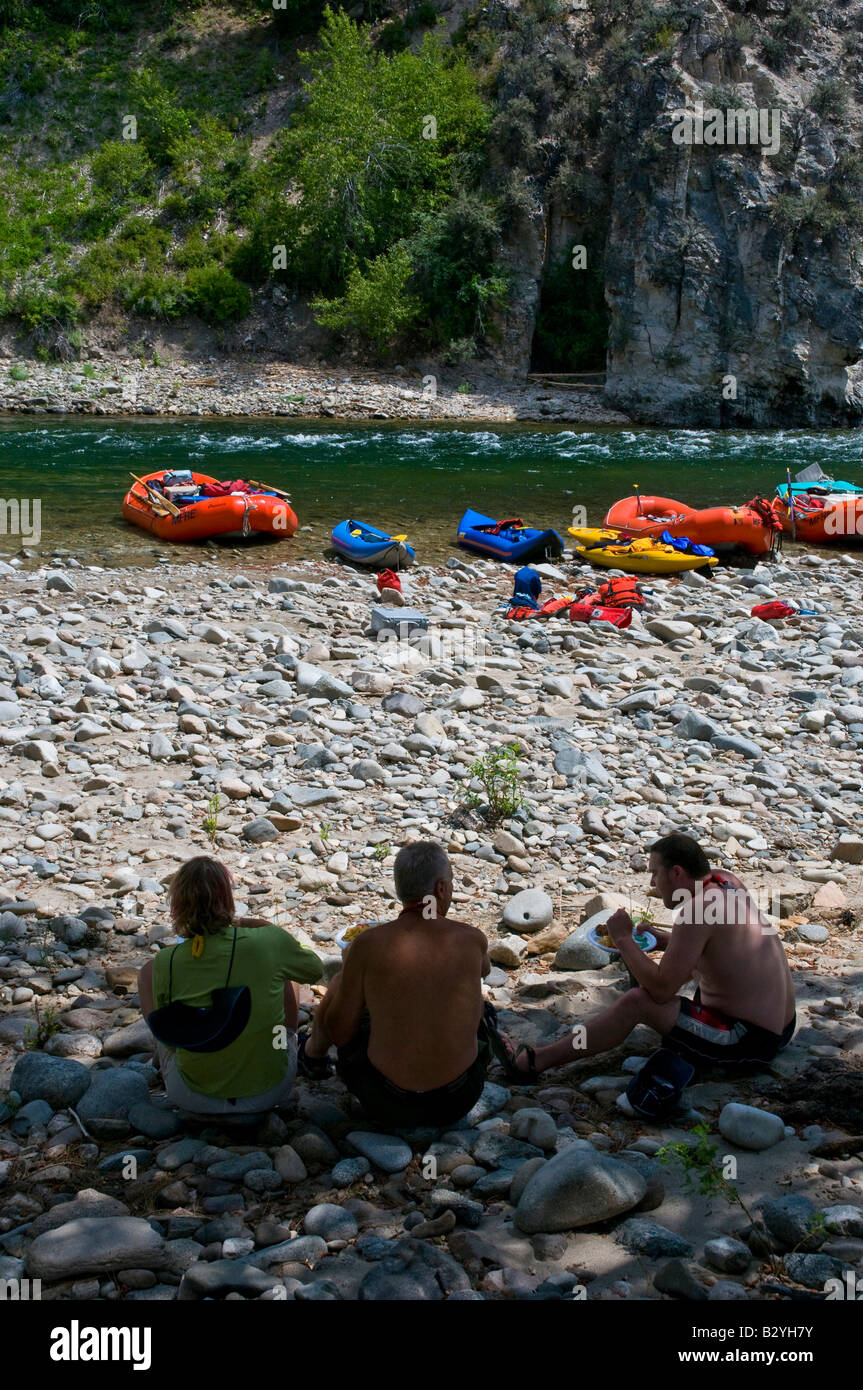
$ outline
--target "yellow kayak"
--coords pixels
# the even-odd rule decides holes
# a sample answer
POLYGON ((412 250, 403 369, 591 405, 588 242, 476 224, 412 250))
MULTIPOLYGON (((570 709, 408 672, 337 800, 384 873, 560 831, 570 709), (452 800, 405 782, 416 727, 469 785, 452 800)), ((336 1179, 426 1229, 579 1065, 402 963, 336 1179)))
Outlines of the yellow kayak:
POLYGON ((596 566, 619 569, 625 572, 662 575, 715 566, 718 562, 716 557, 686 554, 668 545, 643 536, 621 541, 618 531, 600 528, 572 528, 568 531, 577 539, 573 550, 576 556, 596 566))

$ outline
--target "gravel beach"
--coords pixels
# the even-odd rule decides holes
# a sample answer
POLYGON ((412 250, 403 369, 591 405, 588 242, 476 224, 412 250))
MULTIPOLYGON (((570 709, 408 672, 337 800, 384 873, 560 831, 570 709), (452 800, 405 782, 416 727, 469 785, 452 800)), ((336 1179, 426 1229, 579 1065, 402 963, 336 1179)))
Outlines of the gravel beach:
POLYGON ((257 364, 221 358, 203 362, 181 362, 157 366, 132 358, 107 359, 82 368, 75 364, 56 365, 33 361, 15 364, 27 377, 16 381, 7 372, 0 386, 0 412, 33 415, 212 417, 292 417, 303 419, 514 422, 519 421, 548 421, 620 424, 629 422, 629 416, 603 404, 601 386, 557 387, 537 381, 511 382, 469 365, 457 372, 421 375, 401 368, 379 373, 305 367, 270 361, 257 364))
MULTIPOLYGON (((745 568, 645 581, 649 604, 626 631, 555 617, 518 623, 502 618, 512 569, 465 557, 404 575, 405 610, 382 610, 371 576, 325 560, 295 562, 286 541, 271 569, 244 574, 242 554, 155 570, 0 565, 0 1096, 0 1278, 41 1278, 43 1299, 164 1300, 239 1297, 293 1300, 774 1299, 777 1283, 812 1290, 863 1267, 863 790, 863 553, 808 552, 745 568), (231 868, 241 909, 273 919, 325 959, 325 979, 340 966, 335 936, 348 923, 392 914, 394 852, 410 838, 437 838, 450 850, 456 883, 453 912, 486 932, 495 967, 485 989, 510 1037, 532 1043, 553 1041, 629 987, 626 969, 587 940, 578 926, 603 905, 648 906, 659 923, 671 917, 648 893, 646 846, 668 830, 684 829, 758 894, 789 955, 798 997, 798 1033, 765 1072, 699 1080, 674 1123, 652 1126, 627 1114, 618 1098, 658 1039, 640 1027, 619 1050, 544 1075, 537 1086, 511 1086, 494 1070, 477 1107, 450 1132, 381 1136, 336 1080, 298 1083, 296 1111, 244 1130, 184 1125, 167 1105, 136 998, 136 969, 171 939, 165 886, 185 858, 212 851, 231 868), (733 1156, 745 1206, 687 1192, 680 1165, 656 1162, 659 1146, 685 1140, 700 1119, 721 1154, 733 1156), (476 758, 518 743, 524 807, 496 826, 466 804, 476 758), (764 623, 750 609, 774 596, 793 600, 816 615, 764 623), (392 626, 409 614, 415 630, 398 640, 392 626)), ((547 593, 570 593, 597 573, 566 564, 539 567, 547 593)), ((43 382, 28 403, 3 408, 54 409, 43 382)), ((400 386, 403 413, 424 407, 415 387, 400 386)), ((258 409, 246 383, 225 401, 258 409)), ((303 988, 301 1017, 324 987, 303 988)))

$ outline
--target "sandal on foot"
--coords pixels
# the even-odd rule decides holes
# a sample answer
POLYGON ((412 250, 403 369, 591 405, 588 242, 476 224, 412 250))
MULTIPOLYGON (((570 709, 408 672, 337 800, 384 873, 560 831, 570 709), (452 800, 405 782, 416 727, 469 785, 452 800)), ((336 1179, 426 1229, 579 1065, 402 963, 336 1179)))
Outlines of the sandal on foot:
POLYGON ((541 1074, 536 1065, 535 1050, 528 1045, 523 1045, 513 1056, 511 1065, 516 1076, 521 1079, 522 1083, 532 1084, 538 1081, 541 1074), (520 1069, 515 1064, 517 1060, 523 1053, 526 1057, 528 1064, 527 1069, 520 1069))
POLYGON ((308 1031, 298 1033, 297 1046, 297 1063, 298 1071, 308 1078, 315 1080, 326 1080, 334 1074, 334 1067, 328 1056, 320 1057, 311 1057, 307 1055, 306 1049, 310 1036, 308 1031))
POLYGON ((495 1058, 503 1069, 508 1080, 517 1084, 529 1084, 537 1081, 540 1074, 536 1069, 534 1049, 526 1045, 516 1050, 508 1041, 490 1022, 486 1014, 486 1027, 492 1052, 495 1058), (528 1068, 523 1070, 516 1065, 517 1059, 523 1053, 527 1056, 528 1068))

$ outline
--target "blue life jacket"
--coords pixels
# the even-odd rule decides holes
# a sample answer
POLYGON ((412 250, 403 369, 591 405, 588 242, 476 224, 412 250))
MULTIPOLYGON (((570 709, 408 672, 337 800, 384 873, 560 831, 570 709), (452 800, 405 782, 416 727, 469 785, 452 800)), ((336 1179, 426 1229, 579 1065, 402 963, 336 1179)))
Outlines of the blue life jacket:
POLYGON ((542 590, 542 583, 541 578, 535 570, 527 565, 518 570, 514 578, 513 600, 518 600, 535 608, 540 606, 535 602, 542 590))

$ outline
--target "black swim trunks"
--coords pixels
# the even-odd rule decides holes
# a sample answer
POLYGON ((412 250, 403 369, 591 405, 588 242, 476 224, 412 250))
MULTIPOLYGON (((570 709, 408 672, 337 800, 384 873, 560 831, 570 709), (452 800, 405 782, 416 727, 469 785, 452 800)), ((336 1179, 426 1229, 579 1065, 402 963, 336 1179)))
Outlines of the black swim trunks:
POLYGON ((788 1044, 796 1029, 796 1013, 780 1035, 748 1021, 735 1019, 701 1003, 699 988, 692 999, 682 999, 679 1017, 674 1027, 663 1039, 663 1045, 693 1060, 706 1060, 723 1064, 752 1063, 767 1063, 788 1044))
POLYGON ((357 1098, 370 1116, 382 1123, 403 1130, 423 1127, 442 1128, 462 1118, 478 1100, 484 1086, 491 1053, 485 1017, 477 1030, 477 1058, 466 1071, 446 1085, 427 1092, 405 1090, 388 1079, 369 1060, 370 1021, 366 1015, 357 1034, 347 1045, 338 1049, 337 1072, 353 1095, 357 1098))

